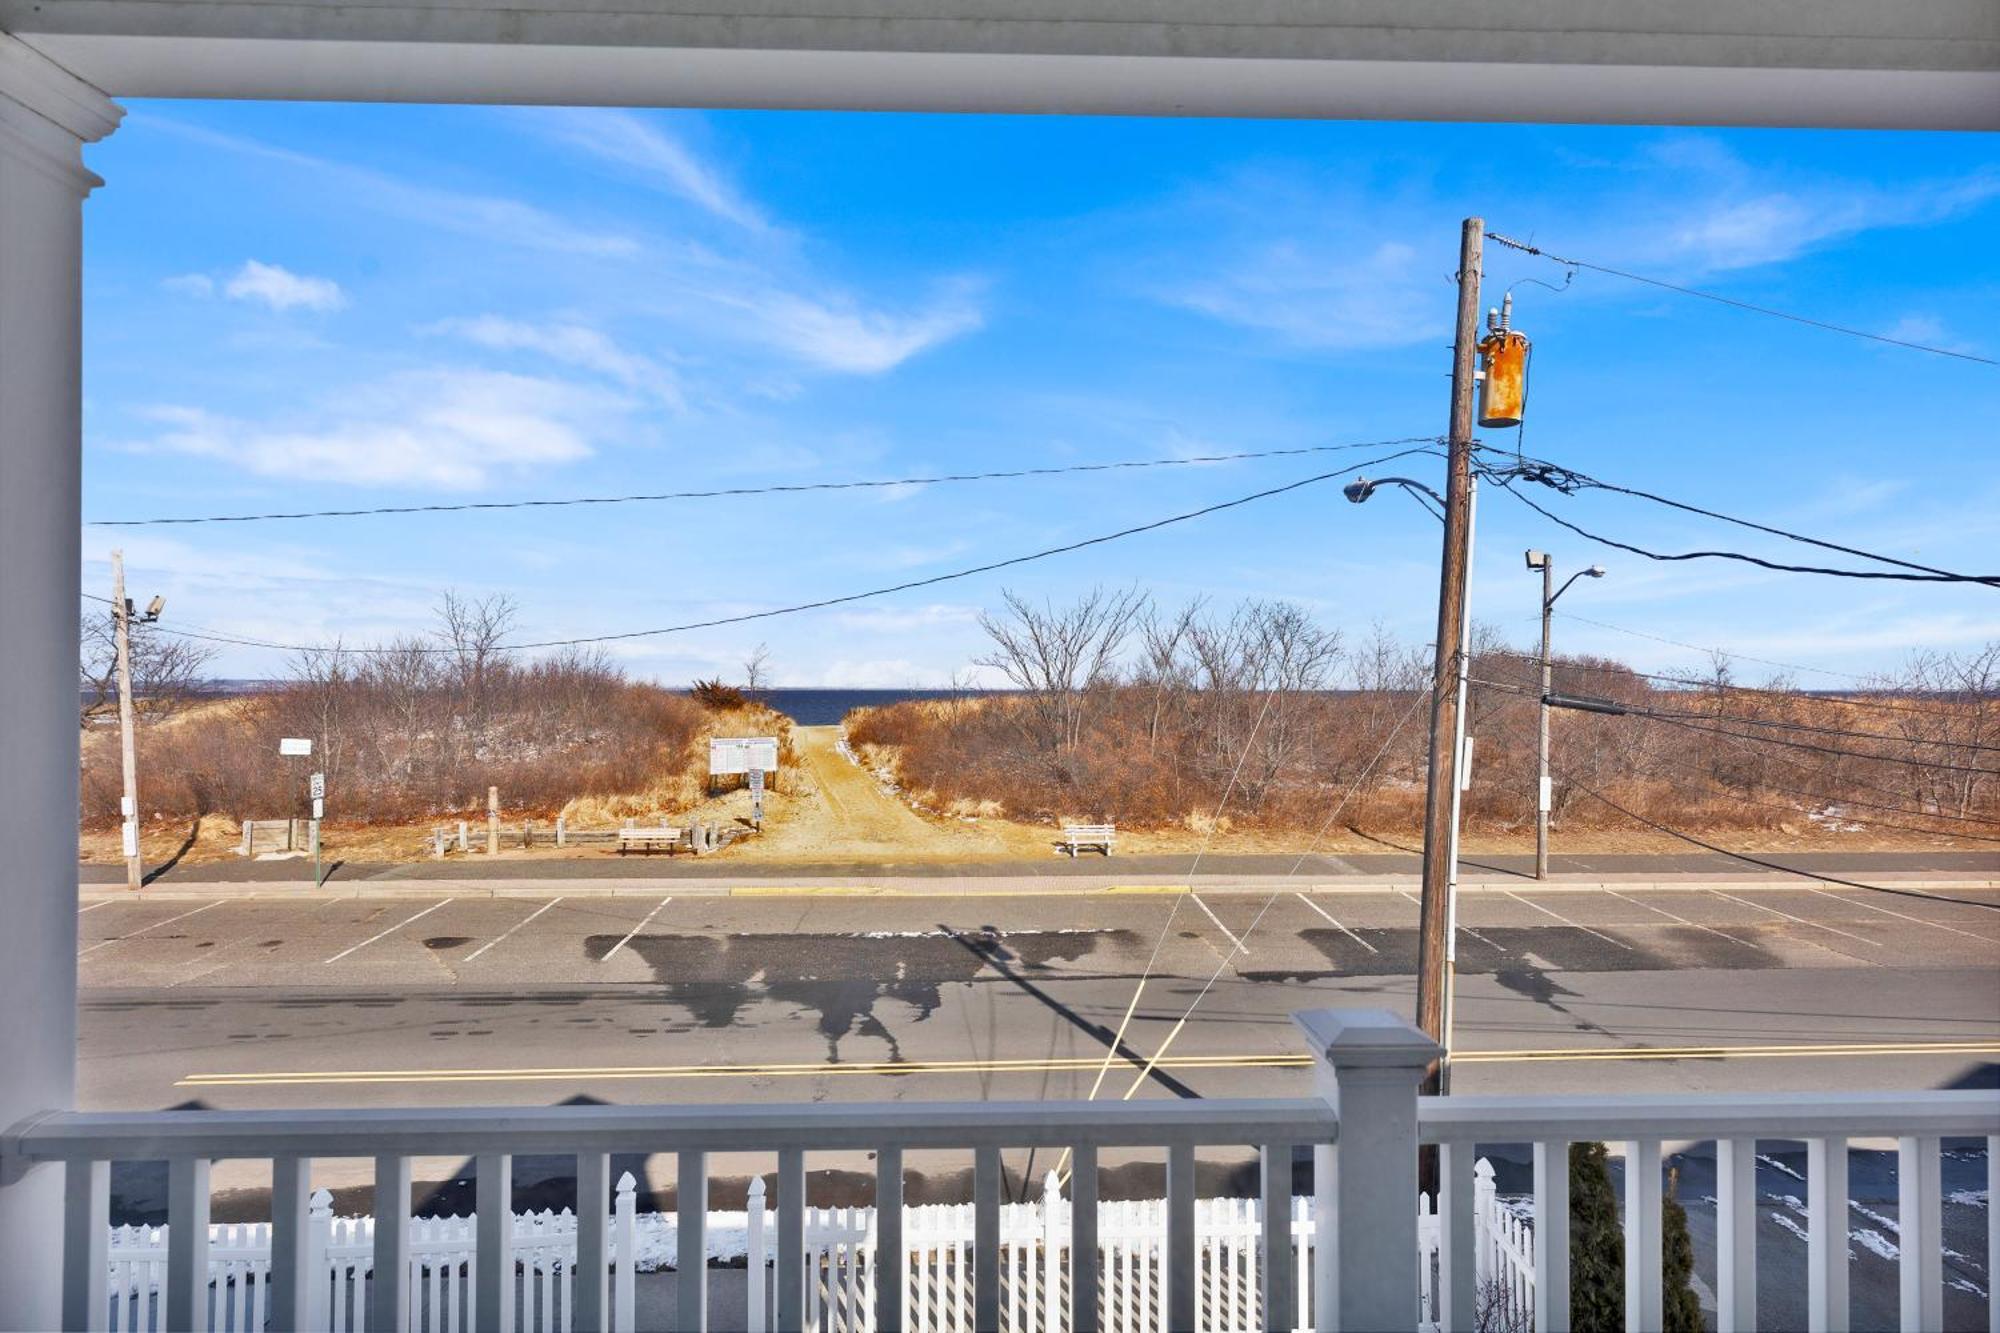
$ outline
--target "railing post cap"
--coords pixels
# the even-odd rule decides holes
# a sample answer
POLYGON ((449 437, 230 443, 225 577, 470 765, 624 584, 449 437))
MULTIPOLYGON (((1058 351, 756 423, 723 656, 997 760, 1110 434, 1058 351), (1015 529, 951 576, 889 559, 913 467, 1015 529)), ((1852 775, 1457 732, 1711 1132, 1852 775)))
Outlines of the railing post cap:
POLYGON ((1321 1009, 1295 1012, 1292 1019, 1305 1035, 1315 1055, 1336 1069, 1378 1067, 1426 1067, 1444 1053, 1439 1044, 1399 1015, 1380 1009, 1321 1009))
POLYGON ((767 1193, 763 1178, 759 1176, 753 1178, 748 1188, 749 1197, 762 1198, 767 1193))

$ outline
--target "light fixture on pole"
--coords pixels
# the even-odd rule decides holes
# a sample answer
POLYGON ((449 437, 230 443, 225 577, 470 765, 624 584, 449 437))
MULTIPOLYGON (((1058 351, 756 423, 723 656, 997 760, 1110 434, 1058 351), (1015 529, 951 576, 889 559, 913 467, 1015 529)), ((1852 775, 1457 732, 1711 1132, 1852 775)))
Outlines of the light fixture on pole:
POLYGON ((1551 618, 1554 602, 1580 577, 1602 578, 1606 572, 1601 565, 1593 565, 1573 575, 1558 588, 1553 587, 1554 568, 1552 557, 1546 552, 1530 549, 1524 553, 1528 570, 1539 570, 1542 576, 1541 619, 1541 695, 1543 700, 1538 709, 1538 770, 1535 878, 1545 880, 1548 874, 1548 840, 1552 795, 1550 768, 1550 730, 1548 697, 1552 687, 1551 640, 1551 618))

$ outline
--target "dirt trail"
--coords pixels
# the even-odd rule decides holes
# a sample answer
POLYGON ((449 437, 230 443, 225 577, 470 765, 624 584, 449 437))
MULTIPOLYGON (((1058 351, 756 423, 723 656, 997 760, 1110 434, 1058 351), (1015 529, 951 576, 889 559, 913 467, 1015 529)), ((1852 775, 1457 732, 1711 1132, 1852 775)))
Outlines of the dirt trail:
POLYGON ((790 734, 800 770, 783 793, 772 796, 764 834, 731 852, 747 860, 793 860, 820 857, 911 861, 1050 854, 1050 834, 1004 821, 965 823, 924 818, 879 784, 874 776, 839 751, 842 729, 838 726, 795 726, 790 734))

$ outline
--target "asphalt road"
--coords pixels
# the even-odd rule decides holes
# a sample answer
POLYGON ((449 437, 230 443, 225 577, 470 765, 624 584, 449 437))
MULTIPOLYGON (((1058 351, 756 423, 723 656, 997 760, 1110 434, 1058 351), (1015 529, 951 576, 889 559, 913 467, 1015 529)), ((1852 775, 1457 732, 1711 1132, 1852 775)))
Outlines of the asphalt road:
MULTIPOLYGON (((1157 945, 1151 976, 1126 1038, 1127 1055, 1148 1056, 1191 1006, 1194 1016, 1140 1092, 1149 1095, 1280 1094, 1300 1087, 1290 1011, 1325 1004, 1411 1006, 1417 906, 1407 891, 1215 896, 1105 893, 1022 897, 652 896, 91 902, 80 917, 84 1104, 116 1108, 463 1101, 1082 1096, 1157 945)), ((2000 891, 1960 889, 1948 901, 1827 888, 1508 890, 1469 895, 1462 906, 1459 1090, 1934 1087, 1966 1077, 2000 1048, 2000 891), (1637 1058, 1642 1048, 1783 1047, 1783 1052, 1637 1058)), ((1117 1060, 1105 1084, 1122 1093, 1137 1071, 1117 1060)))

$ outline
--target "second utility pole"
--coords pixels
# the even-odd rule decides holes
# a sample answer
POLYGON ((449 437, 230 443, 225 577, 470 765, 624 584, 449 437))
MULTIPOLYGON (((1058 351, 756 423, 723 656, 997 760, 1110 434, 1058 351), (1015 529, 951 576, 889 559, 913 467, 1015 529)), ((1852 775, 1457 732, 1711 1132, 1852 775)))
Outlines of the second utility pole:
POLYGON ((139 848, 134 705, 131 678, 130 643, 131 604, 126 597, 122 549, 110 552, 113 580, 112 605, 122 767, 121 834, 128 890, 140 890, 143 882, 143 867, 139 848))
MULTIPOLYGON (((1446 963, 1452 839, 1450 823, 1460 758, 1455 742, 1459 709, 1457 672, 1463 641, 1462 603, 1469 562, 1472 438, 1484 220, 1474 217, 1463 221, 1457 279, 1459 287, 1452 379, 1445 519, 1430 717, 1430 746, 1425 808, 1416 1026, 1441 1043, 1444 1035, 1446 963)), ((1440 1088, 1440 1070, 1435 1067, 1427 1077, 1422 1091, 1435 1094, 1440 1088)))

